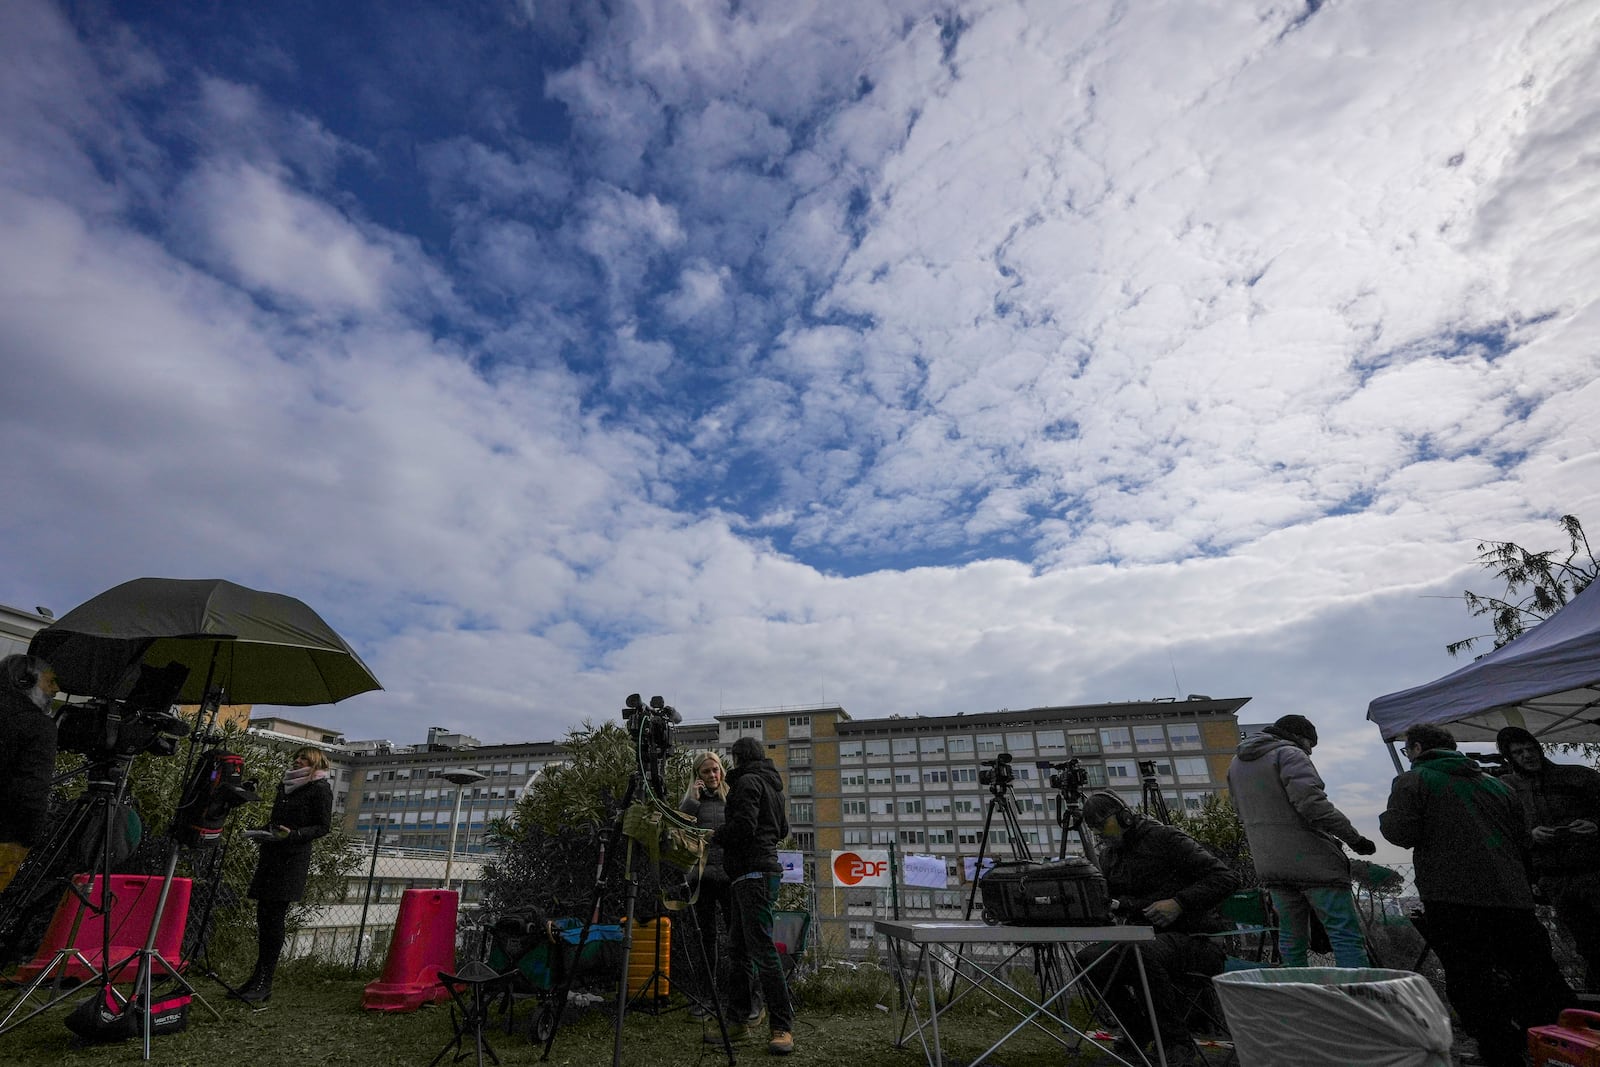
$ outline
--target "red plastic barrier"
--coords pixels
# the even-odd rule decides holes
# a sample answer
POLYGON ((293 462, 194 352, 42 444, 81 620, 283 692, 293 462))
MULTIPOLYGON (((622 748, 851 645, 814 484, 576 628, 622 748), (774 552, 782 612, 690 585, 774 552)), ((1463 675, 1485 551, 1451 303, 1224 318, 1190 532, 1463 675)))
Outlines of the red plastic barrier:
POLYGON ((1532 1028, 1526 1036, 1535 1067, 1566 1065, 1573 1067, 1600 1067, 1600 1013, 1578 1009, 1566 1009, 1561 1012, 1557 1024, 1532 1028))
MULTIPOLYGON (((160 894, 162 877, 150 875, 112 875, 110 881, 112 891, 110 964, 115 965, 144 948, 160 894)), ((48 967, 58 951, 72 946, 85 956, 93 968, 101 967, 104 916, 85 908, 78 896, 68 890, 63 895, 34 960, 18 968, 15 978, 27 983, 48 967), (69 946, 73 924, 80 911, 84 914, 75 937, 69 946)), ((180 957, 192 887, 191 879, 174 877, 154 948, 180 972, 184 966, 180 957)), ((79 980, 88 979, 92 972, 80 961, 72 957, 58 972, 79 980)), ((101 902, 102 877, 96 876, 88 897, 97 907, 101 902)), ((121 970, 115 980, 132 983, 135 978, 135 967, 131 965, 121 970)), ((88 875, 78 875, 73 879, 79 887, 88 884, 88 875)), ((167 973, 167 969, 156 963, 155 974, 167 973)))
POLYGON ((362 1006, 369 1010, 402 1012, 418 1010, 423 1004, 449 1000, 449 994, 438 978, 439 972, 454 973, 459 896, 455 891, 412 889, 403 893, 382 977, 364 990, 362 1006))

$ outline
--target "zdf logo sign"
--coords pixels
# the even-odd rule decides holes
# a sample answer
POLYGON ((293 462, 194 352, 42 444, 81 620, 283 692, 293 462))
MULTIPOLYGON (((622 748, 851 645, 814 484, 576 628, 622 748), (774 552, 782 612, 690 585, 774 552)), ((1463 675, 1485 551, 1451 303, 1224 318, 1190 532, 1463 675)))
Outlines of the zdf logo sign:
POLYGON ((851 851, 834 852, 832 866, 835 881, 839 885, 848 887, 861 886, 881 886, 889 884, 890 874, 889 855, 887 851, 871 851, 859 853, 851 851))

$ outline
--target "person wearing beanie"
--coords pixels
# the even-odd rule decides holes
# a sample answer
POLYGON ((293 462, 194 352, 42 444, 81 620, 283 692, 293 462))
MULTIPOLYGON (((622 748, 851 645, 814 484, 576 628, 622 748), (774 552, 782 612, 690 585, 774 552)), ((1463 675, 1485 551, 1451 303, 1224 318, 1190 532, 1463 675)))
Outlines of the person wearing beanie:
POLYGON ((1531 838, 1534 872, 1541 894, 1553 905, 1560 920, 1570 933, 1587 968, 1586 987, 1591 992, 1600 992, 1600 772, 1585 766, 1553 763, 1546 757, 1537 739, 1524 728, 1509 726, 1499 731, 1495 742, 1510 771, 1501 779, 1516 791, 1531 838))
POLYGON ((1309 757, 1318 740, 1317 729, 1305 716, 1290 713, 1239 745, 1228 772, 1229 791, 1245 829, 1258 880, 1268 889, 1278 915, 1280 953, 1285 967, 1307 966, 1311 914, 1315 914, 1326 930, 1338 967, 1368 967, 1365 941, 1351 889, 1351 867, 1341 845, 1347 844, 1360 855, 1372 855, 1377 849, 1327 797, 1324 783, 1309 757))
POLYGON ((1576 1006, 1575 998, 1552 957, 1549 935, 1536 917, 1527 861, 1530 838, 1514 790, 1458 751, 1453 736, 1439 725, 1421 724, 1406 729, 1404 753, 1413 767, 1394 779, 1386 809, 1380 817, 1380 831, 1391 843, 1412 850, 1427 940, 1443 967, 1449 1001, 1488 1067, 1521 1067, 1525 1062, 1527 1028, 1554 1023, 1563 1009, 1576 1006))
POLYGON ((47 710, 58 691, 56 676, 48 663, 31 655, 17 654, 0 659, 0 757, 7 771, 0 778, 0 889, 4 889, 17 873, 31 848, 40 844, 48 834, 48 812, 57 751, 56 725, 47 710))
POLYGON ((1135 1060, 1131 1046, 1146 1047, 1158 1029, 1168 1065, 1203 1064, 1189 1036, 1185 1010, 1176 986, 1186 975, 1222 973, 1226 954, 1218 942, 1202 935, 1230 930, 1215 908, 1240 885, 1236 873, 1181 830, 1135 813, 1114 793, 1097 792, 1085 799, 1082 820, 1102 840, 1097 862, 1120 912, 1129 923, 1154 925, 1158 932, 1155 939, 1111 950, 1103 943, 1078 952, 1078 965, 1087 972, 1121 1024, 1125 1035, 1117 1054, 1135 1060), (1125 954, 1136 950, 1143 959, 1156 1026, 1147 1019, 1138 969, 1125 954))

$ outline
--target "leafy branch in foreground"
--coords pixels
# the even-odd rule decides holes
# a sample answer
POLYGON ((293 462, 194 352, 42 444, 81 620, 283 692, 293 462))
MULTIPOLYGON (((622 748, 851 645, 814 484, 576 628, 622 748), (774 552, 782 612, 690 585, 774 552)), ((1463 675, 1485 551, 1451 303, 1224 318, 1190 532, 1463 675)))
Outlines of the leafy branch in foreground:
MULTIPOLYGON (((1473 617, 1489 615, 1494 629, 1493 648, 1497 650, 1557 612, 1600 575, 1600 560, 1596 559, 1578 517, 1564 514, 1558 522, 1569 543, 1563 557, 1559 548, 1535 553, 1510 541, 1485 541, 1478 544, 1478 562, 1506 586, 1503 596, 1497 597, 1466 591, 1461 595, 1473 617)), ((1447 652, 1453 656, 1471 649, 1488 634, 1469 637, 1446 645, 1447 652)))

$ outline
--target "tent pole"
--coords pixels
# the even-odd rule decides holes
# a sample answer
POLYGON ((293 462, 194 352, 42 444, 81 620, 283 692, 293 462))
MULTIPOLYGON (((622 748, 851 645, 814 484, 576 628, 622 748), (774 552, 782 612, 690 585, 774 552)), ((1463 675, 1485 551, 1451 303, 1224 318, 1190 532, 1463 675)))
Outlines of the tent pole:
POLYGON ((1386 741, 1385 746, 1389 753, 1394 764, 1395 768, 1397 774, 1404 773, 1404 768, 1402 765, 1400 757, 1396 749, 1394 741, 1386 741))

